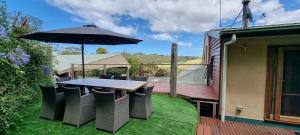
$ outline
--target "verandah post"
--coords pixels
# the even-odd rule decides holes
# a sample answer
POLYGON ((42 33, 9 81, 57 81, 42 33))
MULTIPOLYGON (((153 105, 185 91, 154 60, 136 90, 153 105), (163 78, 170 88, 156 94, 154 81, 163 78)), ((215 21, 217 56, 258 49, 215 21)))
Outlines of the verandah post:
POLYGON ((170 93, 172 97, 176 97, 177 95, 176 91, 177 77, 177 45, 176 43, 172 43, 171 52, 171 69, 170 84, 170 93))

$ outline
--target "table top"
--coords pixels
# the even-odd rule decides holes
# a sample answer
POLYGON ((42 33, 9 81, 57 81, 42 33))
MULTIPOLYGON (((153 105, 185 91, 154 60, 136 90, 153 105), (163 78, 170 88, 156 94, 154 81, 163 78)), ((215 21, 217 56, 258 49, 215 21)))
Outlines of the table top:
POLYGON ((104 79, 89 79, 83 78, 85 79, 79 79, 66 81, 58 82, 56 83, 59 84, 73 85, 84 86, 101 87, 110 88, 121 89, 129 91, 134 91, 137 89, 142 87, 146 85, 147 82, 141 81, 123 80, 104 79))

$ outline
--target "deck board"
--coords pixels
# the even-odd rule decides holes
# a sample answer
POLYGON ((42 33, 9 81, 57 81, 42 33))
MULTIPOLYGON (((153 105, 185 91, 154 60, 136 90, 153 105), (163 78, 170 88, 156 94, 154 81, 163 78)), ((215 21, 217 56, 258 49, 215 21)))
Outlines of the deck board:
MULTIPOLYGON (((214 100, 216 101, 220 99, 214 91, 212 87, 204 85, 186 84, 182 84, 178 83, 177 86, 177 94, 182 96, 195 99, 214 100)), ((156 93, 169 93, 170 91, 170 84, 167 82, 158 82, 154 83, 154 87, 155 85, 153 92, 156 93)))
MULTIPOLYGON (((210 127, 211 131, 211 135, 294 135, 294 133, 295 131, 287 129, 282 128, 278 128, 274 127, 266 126, 251 124, 236 122, 229 121, 223 122, 222 122, 218 119, 215 118, 201 117, 201 121, 199 125, 208 126, 210 127)), ((198 133, 202 133, 200 132, 198 132, 197 135, 201 135, 198 133)))

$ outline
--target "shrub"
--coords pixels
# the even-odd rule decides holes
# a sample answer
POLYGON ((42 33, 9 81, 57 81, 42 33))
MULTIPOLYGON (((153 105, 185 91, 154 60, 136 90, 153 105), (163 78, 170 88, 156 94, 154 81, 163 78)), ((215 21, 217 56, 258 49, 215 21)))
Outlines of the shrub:
POLYGON ((144 65, 143 64, 142 69, 144 73, 145 74, 149 74, 154 75, 158 70, 158 66, 156 65, 144 65))
POLYGON ((163 77, 168 76, 168 71, 166 69, 160 68, 159 68, 155 74, 155 76, 159 77, 163 77))
POLYGON ((126 56, 126 57, 128 61, 128 62, 131 66, 129 70, 130 75, 131 77, 135 76, 139 73, 140 67, 140 63, 141 65, 140 59, 134 56, 126 56))
POLYGON ((98 69, 94 69, 90 71, 89 71, 87 75, 87 76, 94 77, 99 77, 99 76, 103 71, 98 69))
POLYGON ((111 68, 109 68, 106 70, 106 74, 109 74, 119 76, 123 74, 127 74, 127 68, 115 67, 111 68))
POLYGON ((52 84, 51 77, 43 73, 43 68, 48 67, 51 69, 50 63, 52 56, 47 50, 52 49, 37 42, 30 41, 17 39, 18 36, 37 30, 38 26, 37 22, 40 22, 31 17, 25 16, 19 14, 12 16, 6 12, 6 3, 2 1, 0 3, 0 26, 2 26, 0 30, 0 90, 0 134, 6 134, 7 128, 16 128, 16 122, 22 119, 20 114, 19 116, 19 111, 25 106, 33 102, 40 97, 39 86, 41 84, 52 84), (13 17, 14 21, 8 20, 13 17))

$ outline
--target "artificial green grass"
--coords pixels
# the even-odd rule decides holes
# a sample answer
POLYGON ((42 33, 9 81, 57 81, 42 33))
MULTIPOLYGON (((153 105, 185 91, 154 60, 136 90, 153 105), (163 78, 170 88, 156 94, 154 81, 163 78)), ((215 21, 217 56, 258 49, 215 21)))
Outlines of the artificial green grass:
MULTIPOLYGON (((190 103, 182 99, 178 98, 172 98, 166 95, 156 95, 154 94, 152 98, 153 106, 153 113, 148 120, 137 119, 131 118, 127 124, 117 131, 116 135, 142 135, 140 134, 149 135, 196 135, 197 115, 196 110, 194 106, 190 103)), ((22 121, 18 122, 16 129, 9 130, 9 134, 16 135, 76 135, 107 135, 112 133, 110 133, 95 129, 95 120, 83 125, 79 128, 70 125, 62 124, 62 121, 52 121, 39 118, 39 110, 41 103, 39 102, 22 111, 22 115, 24 116, 22 121)))

